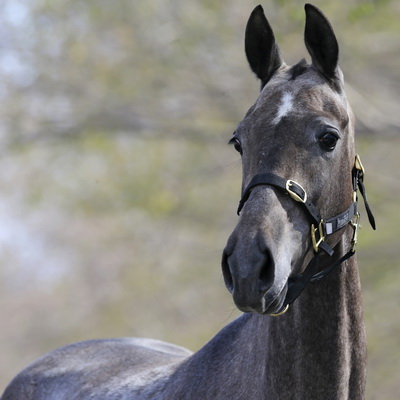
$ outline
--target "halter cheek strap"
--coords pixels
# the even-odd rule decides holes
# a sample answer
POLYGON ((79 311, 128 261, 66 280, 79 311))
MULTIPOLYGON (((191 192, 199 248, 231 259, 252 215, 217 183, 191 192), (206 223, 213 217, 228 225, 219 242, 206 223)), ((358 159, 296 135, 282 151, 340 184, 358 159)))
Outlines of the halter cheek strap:
POLYGON ((321 216, 317 208, 308 198, 306 191, 300 184, 290 179, 286 180, 274 174, 269 173, 259 174, 254 177, 246 188, 240 201, 237 212, 239 216, 244 205, 250 196, 251 192, 256 186, 265 185, 273 186, 282 190, 289 195, 294 201, 298 202, 302 205, 312 221, 311 228, 311 241, 314 249, 315 255, 306 268, 304 272, 289 279, 288 284, 288 290, 283 307, 283 311, 277 314, 270 314, 274 316, 283 314, 302 292, 307 287, 310 282, 318 281, 326 276, 341 264, 355 254, 358 232, 360 215, 357 209, 357 203, 358 199, 357 192, 359 190, 364 200, 365 206, 370 224, 374 230, 376 229, 375 220, 368 203, 364 183, 363 183, 365 172, 358 154, 352 171, 353 189, 353 200, 349 207, 343 212, 333 217, 324 220, 321 216), (325 242, 326 237, 340 230, 350 224, 353 229, 353 235, 351 243, 351 247, 347 253, 327 268, 319 272, 319 257, 322 250, 331 257, 334 253, 334 249, 325 242))

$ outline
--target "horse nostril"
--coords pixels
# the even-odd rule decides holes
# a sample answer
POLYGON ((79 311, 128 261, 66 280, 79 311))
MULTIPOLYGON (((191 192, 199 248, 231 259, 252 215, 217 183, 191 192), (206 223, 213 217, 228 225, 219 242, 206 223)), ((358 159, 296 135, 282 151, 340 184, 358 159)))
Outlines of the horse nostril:
POLYGON ((258 291, 263 294, 265 293, 269 290, 273 283, 274 279, 274 271, 272 258, 270 257, 268 253, 265 253, 265 259, 261 269, 260 272, 258 280, 258 291))
POLYGON ((228 260, 228 256, 224 250, 222 260, 222 270, 225 283, 226 286, 229 292, 232 293, 234 289, 233 279, 231 271, 229 267, 228 260))

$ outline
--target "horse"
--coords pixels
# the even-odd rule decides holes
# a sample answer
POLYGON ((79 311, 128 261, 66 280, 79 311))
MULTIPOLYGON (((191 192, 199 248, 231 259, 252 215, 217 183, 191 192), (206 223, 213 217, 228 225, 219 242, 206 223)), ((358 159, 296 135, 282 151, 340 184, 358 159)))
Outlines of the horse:
POLYGON ((332 26, 323 13, 313 5, 307 4, 304 40, 311 59, 310 65, 304 59, 291 67, 285 63, 262 7, 258 5, 250 15, 245 32, 245 51, 250 67, 262 84, 259 96, 238 126, 229 142, 241 155, 243 179, 238 222, 222 254, 222 272, 226 286, 242 315, 224 328, 196 353, 175 345, 150 339, 128 338, 86 341, 59 348, 40 358, 16 376, 2 395, 2 400, 134 400, 251 400, 256 399, 281 400, 298 399, 361 400, 365 398, 366 367, 366 341, 359 274, 355 253, 360 214, 357 207, 360 192, 371 224, 375 230, 375 222, 366 198, 364 182, 365 170, 355 152, 354 117, 344 90, 343 74, 338 64, 339 48, 332 26))

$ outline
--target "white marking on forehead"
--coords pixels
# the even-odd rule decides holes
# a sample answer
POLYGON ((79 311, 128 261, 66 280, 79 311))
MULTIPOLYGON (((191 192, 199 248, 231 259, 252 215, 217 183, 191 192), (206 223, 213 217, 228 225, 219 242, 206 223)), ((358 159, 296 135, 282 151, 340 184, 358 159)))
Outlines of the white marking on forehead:
POLYGON ((273 120, 272 123, 276 125, 277 124, 279 123, 281 119, 289 113, 293 108, 293 95, 290 93, 284 93, 281 100, 281 103, 278 110, 277 114, 273 120))

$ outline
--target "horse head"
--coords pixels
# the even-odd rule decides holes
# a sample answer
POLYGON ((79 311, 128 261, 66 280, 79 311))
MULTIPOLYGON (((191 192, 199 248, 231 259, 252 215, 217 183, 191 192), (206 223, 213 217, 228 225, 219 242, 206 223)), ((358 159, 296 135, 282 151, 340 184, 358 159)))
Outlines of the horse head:
MULTIPOLYGON (((256 7, 248 20, 245 37, 245 51, 251 68, 261 82, 261 91, 255 103, 249 110, 236 129, 230 142, 241 155, 243 172, 240 218, 223 252, 222 267, 225 282, 239 310, 266 314, 280 313, 285 304, 290 279, 303 272, 315 253, 315 248, 310 237, 310 216, 300 204, 306 201, 323 215, 329 217, 341 212, 352 203, 352 170, 355 158, 354 141, 354 119, 344 91, 343 75, 338 65, 338 44, 329 20, 315 7, 307 4, 305 8, 306 18, 304 41, 311 59, 311 65, 304 60, 291 67, 283 61, 272 31, 261 6, 256 7), (288 188, 284 191, 279 185, 270 182, 252 185, 251 190, 246 190, 254 178, 261 175, 268 176, 273 180, 278 177, 288 184, 296 186, 296 190, 288 188)), ((326 239, 330 247, 334 248, 342 237, 338 232, 326 239)))

